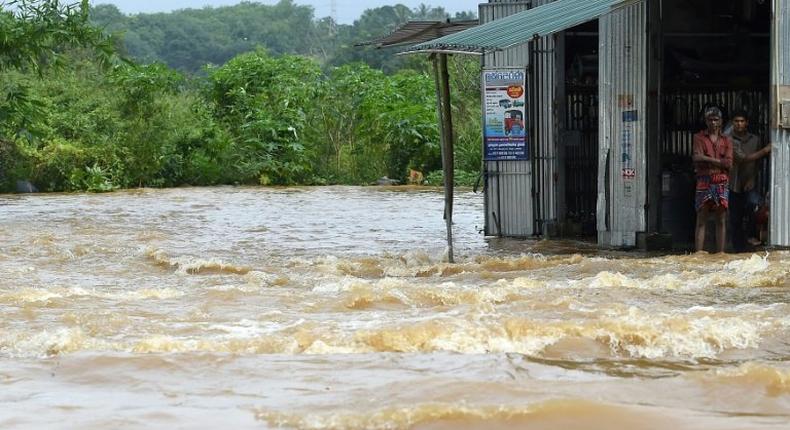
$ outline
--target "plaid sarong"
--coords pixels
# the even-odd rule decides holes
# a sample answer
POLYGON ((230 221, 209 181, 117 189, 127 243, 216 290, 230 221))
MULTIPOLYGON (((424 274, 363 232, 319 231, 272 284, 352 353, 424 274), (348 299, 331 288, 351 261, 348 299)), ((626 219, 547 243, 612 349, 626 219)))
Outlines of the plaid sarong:
POLYGON ((724 174, 715 174, 713 175, 703 175, 697 176, 695 200, 695 208, 698 212, 702 206, 707 204, 711 208, 716 210, 718 206, 728 209, 729 193, 729 184, 728 175, 724 174))

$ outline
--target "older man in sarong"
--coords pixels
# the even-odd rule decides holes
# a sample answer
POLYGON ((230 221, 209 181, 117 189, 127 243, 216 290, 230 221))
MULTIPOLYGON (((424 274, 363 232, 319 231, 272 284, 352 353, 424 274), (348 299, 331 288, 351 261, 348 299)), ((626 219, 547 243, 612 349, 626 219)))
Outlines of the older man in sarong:
POLYGON ((696 185, 695 206, 697 215, 695 235, 695 246, 697 251, 702 251, 704 247, 707 221, 713 215, 716 225, 716 240, 717 252, 723 253, 725 249, 726 237, 726 220, 729 203, 729 171, 732 166, 733 158, 733 147, 730 139, 721 133, 722 127, 722 113, 717 107, 710 107, 705 110, 704 114, 706 129, 695 134, 693 140, 693 157, 696 179, 696 185))

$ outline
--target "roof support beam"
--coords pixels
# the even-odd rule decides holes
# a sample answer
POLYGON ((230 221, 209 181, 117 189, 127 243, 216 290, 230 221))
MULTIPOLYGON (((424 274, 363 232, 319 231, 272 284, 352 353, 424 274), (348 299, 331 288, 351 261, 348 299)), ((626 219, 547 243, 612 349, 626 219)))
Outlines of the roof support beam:
POLYGON ((431 54, 435 78, 437 101, 437 111, 439 120, 441 144, 445 205, 444 210, 444 218, 446 225, 446 230, 448 249, 448 263, 454 263, 453 237, 452 226, 454 183, 454 141, 451 108, 451 100, 448 68, 447 63, 447 54, 443 53, 431 54))

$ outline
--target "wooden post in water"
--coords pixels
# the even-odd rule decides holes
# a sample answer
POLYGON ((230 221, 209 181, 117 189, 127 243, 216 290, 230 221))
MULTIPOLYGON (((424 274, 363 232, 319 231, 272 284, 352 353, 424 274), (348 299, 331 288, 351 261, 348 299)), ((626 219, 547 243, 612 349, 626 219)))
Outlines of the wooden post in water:
POLYGON ((437 100, 437 107, 440 130, 445 202, 444 217, 446 224, 448 251, 448 262, 454 263, 452 224, 454 179, 454 144, 450 97, 449 75, 447 63, 447 54, 443 53, 432 54, 436 86, 437 100))

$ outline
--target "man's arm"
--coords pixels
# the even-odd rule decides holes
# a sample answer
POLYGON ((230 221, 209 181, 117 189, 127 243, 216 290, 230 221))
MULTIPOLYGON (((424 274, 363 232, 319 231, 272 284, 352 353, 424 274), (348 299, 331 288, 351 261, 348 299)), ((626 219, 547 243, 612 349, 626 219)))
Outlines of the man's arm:
POLYGON ((731 139, 727 138, 726 141, 728 144, 725 150, 724 158, 720 159, 720 165, 724 168, 728 170, 732 168, 733 162, 734 152, 733 143, 731 139))
POLYGON ((721 165, 720 161, 716 158, 705 155, 704 148, 704 142, 702 138, 695 134, 693 141, 693 150, 692 161, 697 162, 704 162, 711 163, 718 166, 721 165))
POLYGON ((747 155, 745 158, 746 161, 755 161, 760 159, 768 155, 771 151, 771 145, 770 143, 765 146, 759 150, 747 155))

